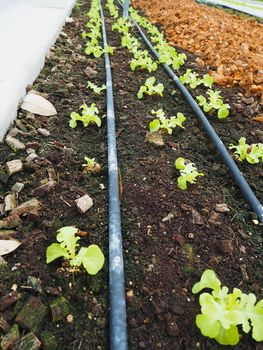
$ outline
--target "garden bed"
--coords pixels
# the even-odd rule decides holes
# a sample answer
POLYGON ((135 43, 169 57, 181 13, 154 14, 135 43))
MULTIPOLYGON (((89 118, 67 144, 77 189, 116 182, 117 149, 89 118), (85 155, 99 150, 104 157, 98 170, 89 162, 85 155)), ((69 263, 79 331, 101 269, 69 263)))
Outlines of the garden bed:
MULTIPOLYGON (((131 57, 128 51, 121 47, 119 34, 110 30, 114 21, 105 10, 109 44, 115 48, 111 57, 117 126, 117 145, 123 192, 121 202, 130 349, 165 350, 184 349, 219 349, 223 348, 214 341, 202 336, 195 324, 195 317, 199 312, 198 297, 191 293, 191 288, 199 279, 202 272, 208 268, 215 270, 223 284, 230 288, 237 287, 246 292, 250 291, 262 298, 261 272, 263 263, 261 227, 256 224, 255 217, 193 113, 159 66, 157 72, 131 71, 129 65, 131 57), (162 148, 145 141, 149 123, 152 119, 151 110, 162 108, 170 116, 182 111, 186 117, 185 130, 177 128, 172 134, 164 137, 165 144, 162 148), (192 161, 205 175, 185 192, 176 187, 178 174, 173 163, 177 157, 184 157, 192 161), (149 76, 154 76, 165 86, 164 97, 148 96, 139 101, 136 96, 140 86, 149 76), (219 204, 230 211, 221 212, 219 204)), ((43 179, 52 175, 57 183, 50 193, 37 197, 43 205, 39 215, 28 215, 13 236, 23 242, 15 252, 5 256, 8 266, 1 271, 0 297, 15 289, 20 293, 20 300, 2 310, 2 317, 11 326, 24 303, 33 296, 43 303, 47 309, 43 324, 34 333, 42 340, 44 330, 52 333, 56 339, 59 349, 108 349, 108 341, 107 211, 107 177, 106 142, 106 120, 102 117, 102 128, 93 127, 70 129, 68 125, 70 112, 78 110, 81 104, 96 102, 101 116, 105 115, 105 94, 95 95, 85 88, 88 79, 101 86, 105 80, 103 58, 91 59, 84 56, 83 41, 80 36, 87 20, 85 13, 87 6, 81 7, 74 12, 75 21, 67 26, 51 54, 42 73, 33 86, 34 90, 48 94, 48 99, 56 106, 58 116, 26 119, 26 112, 21 112, 17 127, 33 135, 18 137, 24 143, 37 141, 39 159, 32 163, 25 163, 26 152, 13 153, 5 144, 1 144, 1 165, 16 158, 22 159, 25 165, 23 172, 12 176, 1 189, 2 197, 10 190, 15 182, 22 182, 26 185, 19 196, 19 204, 37 195, 33 193, 43 179), (101 247, 106 257, 106 263, 102 271, 95 276, 89 276, 83 272, 68 273, 62 270, 59 262, 46 265, 45 254, 47 246, 55 241, 55 233, 60 227, 74 225, 89 234, 80 240, 85 245, 93 243, 101 247), (67 300, 69 309, 61 320, 52 322, 49 306, 61 295, 67 300), (84 156, 95 157, 102 166, 102 170, 98 176, 83 175, 84 156), (74 200, 86 193, 92 197, 95 205, 85 214, 80 214, 75 207, 74 200), (34 285, 32 290, 28 281, 29 275, 40 279, 42 292, 34 285), (47 128, 51 135, 46 138, 34 133, 34 128, 47 128), (92 78, 84 73, 87 66, 91 67, 98 73, 92 78)), ((247 137, 248 142, 262 142, 262 131, 256 121, 247 119, 247 110, 251 108, 254 116, 258 107, 256 97, 252 107, 241 88, 228 88, 223 91, 224 101, 231 105, 231 116, 221 121, 212 115, 211 122, 227 147, 231 143, 236 144, 241 136, 247 137)), ((258 197, 262 201, 262 165, 248 165, 241 163, 240 168, 258 197)), ((251 340, 250 336, 244 335, 236 349, 262 349, 262 345, 251 340)), ((187 64, 180 71, 191 68, 204 73, 210 68, 196 68, 194 56, 186 52, 188 56, 187 64)), ((21 328, 25 335, 29 330, 21 328)))

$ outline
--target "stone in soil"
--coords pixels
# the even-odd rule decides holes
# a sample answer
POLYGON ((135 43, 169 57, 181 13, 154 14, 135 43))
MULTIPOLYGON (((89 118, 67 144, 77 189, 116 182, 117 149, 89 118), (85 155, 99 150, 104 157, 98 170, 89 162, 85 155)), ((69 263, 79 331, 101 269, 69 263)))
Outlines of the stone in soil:
POLYGON ((96 77, 98 73, 97 71, 88 66, 87 66, 84 72, 88 79, 92 79, 96 77))
POLYGON ((230 240, 218 240, 216 243, 217 248, 223 253, 231 256, 233 253, 234 247, 233 249, 232 241, 230 240))
POLYGON ((38 128, 37 130, 40 135, 44 137, 46 137, 50 136, 50 132, 46 129, 42 128, 38 128))
POLYGON ((6 163, 6 167, 8 175, 10 176, 14 174, 14 173, 21 172, 23 168, 23 164, 22 164, 21 160, 17 159, 15 160, 13 160, 6 163))
POLYGON ((19 182, 17 182, 13 185, 12 190, 12 191, 18 193, 22 191, 24 187, 24 184, 19 182))
POLYGON ((229 212, 230 210, 227 206, 227 204, 225 203, 221 203, 223 204, 216 204, 215 209, 216 212, 220 212, 222 213, 229 212))
POLYGON ((50 308, 53 322, 56 322, 66 318, 67 314, 69 313, 69 309, 67 300, 62 296, 58 296, 50 305, 50 308))
POLYGON ((42 303, 40 299, 32 296, 29 299, 23 307, 17 316, 15 320, 16 323, 23 329, 28 330, 32 332, 35 332, 39 330, 43 324, 46 313, 46 306, 42 303))
POLYGON ((40 339, 41 339, 41 343, 43 350, 56 350, 57 348, 57 341, 54 335, 49 331, 48 331, 44 330, 46 331, 41 332, 40 339))
POLYGON ((36 291, 34 292, 42 293, 43 291, 42 287, 41 286, 41 280, 38 278, 36 278, 32 276, 28 276, 27 281, 28 286, 32 287, 32 290, 36 291))
POLYGON ((5 213, 7 213, 11 211, 16 208, 17 204, 16 201, 16 197, 14 193, 10 193, 12 194, 8 194, 5 198, 4 200, 5 202, 5 213))
POLYGON ((16 152, 20 150, 24 150, 25 148, 25 144, 24 144, 17 139, 11 136, 7 136, 5 140, 8 146, 10 147, 16 152))
POLYGON ((15 323, 8 333, 4 336, 2 338, 0 345, 1 345, 1 349, 4 350, 14 349, 16 345, 20 338, 19 327, 15 323))
POLYGON ((9 293, 1 298, 0 301, 0 311, 2 311, 4 310, 18 301, 21 297, 21 295, 16 291, 12 291, 14 292, 9 293))
POLYGON ((93 201, 91 197, 87 194, 81 197, 76 200, 75 199, 75 203, 80 213, 84 213, 88 211, 92 206, 93 205, 93 201))
POLYGON ((41 347, 41 343, 39 339, 32 333, 29 333, 21 339, 17 347, 16 346, 17 350, 37 350, 41 347))

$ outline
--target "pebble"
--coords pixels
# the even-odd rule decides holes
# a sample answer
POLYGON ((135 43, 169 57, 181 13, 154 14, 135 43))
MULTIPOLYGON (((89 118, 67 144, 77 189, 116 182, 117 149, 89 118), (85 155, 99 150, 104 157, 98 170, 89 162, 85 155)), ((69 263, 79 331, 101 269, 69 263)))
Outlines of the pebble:
POLYGON ((17 159, 15 160, 13 160, 6 163, 6 166, 7 172, 9 176, 15 174, 13 173, 21 172, 23 168, 23 164, 22 164, 21 160, 17 159))
POLYGON ((87 66, 84 72, 88 79, 92 79, 96 77, 98 73, 97 71, 92 68, 88 66, 87 66))
POLYGON ((221 203, 223 204, 216 204, 215 209, 216 212, 225 213, 225 212, 229 212, 230 210, 227 206, 227 204, 225 203, 221 203))
POLYGON ((46 137, 50 136, 50 132, 46 129, 42 128, 38 128, 37 130, 40 135, 44 137, 46 137))
POLYGON ((17 139, 11 136, 7 136, 5 140, 8 146, 10 147, 16 152, 20 150, 24 150, 25 148, 25 144, 20 141, 17 139))
POLYGON ((77 207, 80 212, 80 213, 84 213, 88 211, 93 205, 93 201, 91 197, 87 194, 81 197, 76 200, 75 199, 75 203, 77 207))
POLYGON ((223 253, 228 255, 231 256, 232 256, 233 252, 233 248, 232 241, 230 240, 218 240, 216 243, 217 248, 223 253))
POLYGON ((24 184, 19 182, 17 182, 13 185, 12 190, 12 191, 18 193, 22 191, 24 187, 24 184))

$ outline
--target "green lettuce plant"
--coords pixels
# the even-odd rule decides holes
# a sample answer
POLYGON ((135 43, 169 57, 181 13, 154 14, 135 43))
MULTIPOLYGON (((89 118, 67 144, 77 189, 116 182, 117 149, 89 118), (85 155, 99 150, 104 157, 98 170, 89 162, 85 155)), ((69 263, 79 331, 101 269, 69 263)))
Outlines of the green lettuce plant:
POLYGON ((101 120, 99 116, 98 115, 99 112, 97 107, 95 103, 92 103, 89 107, 85 104, 84 104, 79 108, 83 110, 81 114, 74 112, 73 111, 70 115, 71 121, 70 119, 69 126, 74 129, 77 125, 77 121, 81 121, 83 123, 84 127, 86 127, 90 124, 96 124, 99 128, 101 125, 101 120))
POLYGON ((229 293, 229 289, 225 286, 221 287, 221 282, 216 276, 213 270, 205 270, 201 277, 200 281, 193 286, 192 291, 195 294, 204 289, 212 289, 211 293, 203 292, 198 299, 201 307, 201 314, 196 315, 196 324, 203 335, 214 339, 219 343, 223 345, 235 345, 239 342, 240 338, 238 327, 240 325, 245 333, 252 331, 252 338, 258 341, 263 341, 263 299, 256 303, 256 296, 251 293, 247 294, 243 293, 239 288, 234 288, 232 293, 229 293))
POLYGON ((191 184, 195 183, 197 179, 197 177, 202 176, 204 176, 204 173, 199 173, 196 168, 194 164, 189 162, 187 163, 185 159, 181 157, 178 157, 175 162, 175 166, 180 172, 180 176, 177 180, 178 186, 180 189, 185 190, 187 189, 187 185, 188 181, 191 184))
POLYGON ((106 85, 104 84, 100 87, 93 83, 89 81, 88 82, 88 83, 86 87, 87 88, 91 89, 93 91, 97 94, 98 94, 102 93, 100 92, 106 89, 106 85))
POLYGON ((239 140, 239 144, 237 145, 230 144, 228 149, 236 149, 234 153, 234 155, 238 160, 242 162, 244 160, 245 160, 251 164, 255 164, 260 162, 260 157, 262 163, 263 159, 263 145, 262 143, 252 144, 250 145, 246 144, 246 138, 242 136, 239 140))
POLYGON ((209 112, 215 110, 217 110, 217 115, 219 119, 223 119, 227 117, 229 115, 229 111, 230 107, 228 104, 224 104, 222 99, 220 95, 220 91, 214 91, 210 89, 205 93, 208 95, 208 101, 205 96, 200 95, 195 98, 198 100, 198 104, 203 108, 204 112, 209 112))
POLYGON ((106 6, 109 10, 111 17, 112 17, 116 19, 120 16, 119 15, 118 10, 116 8, 114 4, 114 1, 112 0, 107 0, 107 2, 106 6))
POLYGON ((75 267, 79 267, 82 265, 89 274, 94 275, 103 267, 104 263, 104 256, 100 248, 96 245, 91 245, 88 247, 82 247, 77 251, 79 246, 78 241, 81 238, 76 236, 78 229, 72 226, 68 226, 62 228, 57 231, 57 241, 60 243, 54 243, 50 245, 47 249, 46 254, 46 262, 49 263, 53 261, 58 258, 63 257, 64 259, 69 261, 70 266, 75 267))
POLYGON ((113 31, 116 30, 121 34, 125 34, 129 33, 129 29, 131 26, 127 18, 120 17, 112 26, 112 29, 113 31))
POLYGON ((140 46, 140 44, 137 38, 136 38, 129 33, 122 35, 121 43, 122 47, 126 47, 129 51, 130 52, 133 54, 137 53, 138 50, 140 46))
POLYGON ((152 110, 151 112, 152 114, 157 116, 158 117, 151 122, 150 121, 149 126, 150 132, 156 132, 161 131, 169 133, 167 134, 172 134, 173 129, 177 126, 184 128, 182 124, 186 119, 184 115, 183 114, 179 112, 176 117, 174 116, 170 117, 166 117, 164 111, 160 109, 156 111, 152 110))
POLYGON ((164 88, 163 84, 159 83, 156 85, 154 85, 156 78, 154 77, 150 77, 145 81, 144 85, 141 86, 137 94, 138 99, 142 99, 144 95, 145 94, 150 95, 157 94, 161 96, 163 96, 163 92, 164 88))
POLYGON ((130 65, 131 70, 133 70, 133 71, 138 68, 141 69, 146 69, 150 72, 158 70, 157 69, 157 63, 153 61, 151 57, 149 55, 147 50, 140 50, 134 53, 134 58, 131 60, 130 65))

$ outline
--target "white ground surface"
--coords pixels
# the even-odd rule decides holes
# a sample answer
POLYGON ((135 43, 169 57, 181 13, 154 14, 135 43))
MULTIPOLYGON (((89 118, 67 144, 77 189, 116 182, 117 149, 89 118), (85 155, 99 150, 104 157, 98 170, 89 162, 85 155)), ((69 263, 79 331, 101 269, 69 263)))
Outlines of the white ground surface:
POLYGON ((228 0, 202 0, 202 2, 205 2, 217 5, 221 5, 240 11, 263 19, 263 2, 253 1, 249 0, 233 0, 236 2, 235 4, 227 1, 228 0))
POLYGON ((43 67, 46 55, 58 36, 64 24, 66 17, 70 15, 73 6, 76 0, 0 0, 0 141, 2 141, 7 129, 15 118, 17 114, 17 108, 26 91, 26 86, 33 82, 43 67))

